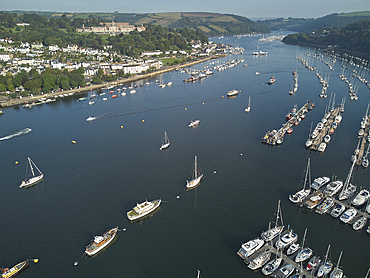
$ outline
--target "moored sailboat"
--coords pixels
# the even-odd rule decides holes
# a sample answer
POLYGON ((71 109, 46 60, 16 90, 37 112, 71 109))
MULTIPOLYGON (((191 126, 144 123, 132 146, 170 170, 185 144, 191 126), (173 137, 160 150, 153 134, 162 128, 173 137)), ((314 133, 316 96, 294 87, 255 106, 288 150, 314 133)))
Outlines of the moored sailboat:
POLYGON ((37 183, 43 179, 43 175, 39 169, 32 160, 28 157, 25 180, 23 181, 19 187, 19 188, 32 186, 33 185, 37 183), (35 170, 36 169, 38 173, 35 173, 35 170), (33 167, 35 167, 35 169, 34 169, 33 167))
POLYGON ((351 167, 341 192, 339 195, 338 199, 340 200, 344 200, 349 198, 353 195, 357 188, 358 187, 350 183, 351 178, 354 166, 356 162, 356 160, 354 160, 351 167))
POLYGON ((197 160, 197 156, 195 156, 194 167, 193 171, 192 180, 188 181, 187 179, 186 184, 186 188, 189 189, 196 188, 194 187, 198 186, 203 176, 200 171, 198 165, 197 160))
POLYGON ((250 95, 249 98, 248 106, 249 107, 245 108, 245 112, 250 112, 251 107, 250 106, 250 95))
POLYGON ((263 240, 267 242, 272 240, 279 235, 280 235, 284 228, 283 222, 280 205, 280 201, 279 199, 278 204, 277 212, 276 214, 275 227, 271 228, 269 223, 269 229, 266 231, 262 232, 261 237, 263 240), (278 224, 280 218, 281 225, 279 227, 278 224))
POLYGON ((306 171, 305 180, 303 185, 303 189, 299 190, 299 191, 292 195, 289 195, 289 200, 294 203, 298 203, 300 202, 310 194, 311 190, 311 185, 310 166, 310 158, 308 158, 308 161, 306 171), (307 179, 308 177, 308 187, 306 190, 307 179))
POLYGON ((170 145, 170 141, 166 132, 165 131, 164 136, 163 142, 160 148, 159 149, 159 150, 163 150, 169 147, 170 145))

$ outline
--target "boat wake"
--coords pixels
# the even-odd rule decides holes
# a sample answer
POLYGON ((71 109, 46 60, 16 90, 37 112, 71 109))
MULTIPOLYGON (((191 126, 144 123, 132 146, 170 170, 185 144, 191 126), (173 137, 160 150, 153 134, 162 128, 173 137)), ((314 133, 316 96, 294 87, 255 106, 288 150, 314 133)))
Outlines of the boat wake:
POLYGON ((0 138, 0 141, 10 139, 17 136, 20 136, 28 134, 30 131, 31 133, 31 128, 26 128, 22 129, 4 137, 0 138))

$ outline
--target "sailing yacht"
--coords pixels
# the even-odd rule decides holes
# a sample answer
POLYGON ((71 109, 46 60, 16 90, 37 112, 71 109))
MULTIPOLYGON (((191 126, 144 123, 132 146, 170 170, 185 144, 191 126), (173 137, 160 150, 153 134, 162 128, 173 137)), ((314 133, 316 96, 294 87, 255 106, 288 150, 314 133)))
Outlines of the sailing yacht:
POLYGON ((342 254, 342 250, 338 259, 337 265, 336 266, 330 275, 330 278, 342 278, 344 274, 343 275, 343 270, 339 268, 339 266, 342 254))
POLYGON ((306 236, 307 228, 306 228, 302 242, 302 246, 300 251, 298 253, 295 259, 295 262, 300 263, 298 262, 302 262, 308 259, 312 256, 313 252, 311 248, 307 247, 304 248, 304 245, 306 236))
POLYGON ((170 146, 170 142, 167 134, 165 131, 164 136, 163 142, 160 148, 159 149, 159 150, 163 150, 169 147, 170 146))
POLYGON ((25 180, 23 181, 19 187, 19 188, 32 186, 33 185, 37 183, 43 179, 43 175, 41 172, 32 160, 28 157, 25 180), (36 173, 35 175, 35 170, 37 170, 38 174, 36 173), (35 169, 33 168, 34 166, 35 168, 35 169), (30 170, 30 171, 28 170, 29 168, 30 170))
POLYGON ((306 171, 305 179, 303 187, 303 189, 302 189, 294 194, 295 195, 289 195, 289 200, 294 203, 298 203, 300 202, 310 194, 311 190, 310 185, 311 187, 311 183, 310 181, 311 179, 309 174, 310 172, 310 158, 308 158, 308 161, 306 171), (306 190, 307 178, 308 177, 309 177, 308 186, 308 187, 306 190))
POLYGON ((250 95, 249 98, 248 106, 249 107, 245 108, 245 112, 250 112, 251 107, 250 106, 250 95))
POLYGON ((269 224, 269 229, 261 234, 261 238, 265 241, 267 242, 272 240, 279 235, 280 235, 284 228, 283 222, 280 205, 280 201, 279 199, 278 204, 277 212, 276 214, 275 227, 272 228, 271 229, 269 224), (281 219, 281 226, 278 226, 278 220, 281 219))
POLYGON ((200 182, 203 176, 200 171, 197 164, 197 156, 195 156, 194 168, 193 171, 192 179, 193 180, 189 181, 187 179, 186 184, 187 189, 191 189, 197 186, 200 182))
POLYGON ((330 245, 329 244, 327 251, 324 262, 320 267, 317 273, 317 277, 323 277, 328 274, 331 270, 333 266, 333 263, 329 260, 328 262, 328 254, 330 249, 330 245))
POLYGON ((355 163, 356 163, 356 160, 354 160, 351 167, 341 192, 339 195, 338 199, 340 200, 344 200, 349 198, 353 195, 357 188, 358 187, 350 183, 350 181, 355 163))

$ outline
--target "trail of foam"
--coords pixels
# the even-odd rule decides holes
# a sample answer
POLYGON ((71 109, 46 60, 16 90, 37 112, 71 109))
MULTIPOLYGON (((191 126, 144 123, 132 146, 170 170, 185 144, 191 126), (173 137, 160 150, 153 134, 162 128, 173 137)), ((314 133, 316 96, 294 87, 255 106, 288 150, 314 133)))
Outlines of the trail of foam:
POLYGON ((14 133, 4 137, 0 138, 0 141, 10 139, 14 137, 29 134, 27 133, 31 132, 31 128, 24 128, 26 129, 22 129, 14 133))

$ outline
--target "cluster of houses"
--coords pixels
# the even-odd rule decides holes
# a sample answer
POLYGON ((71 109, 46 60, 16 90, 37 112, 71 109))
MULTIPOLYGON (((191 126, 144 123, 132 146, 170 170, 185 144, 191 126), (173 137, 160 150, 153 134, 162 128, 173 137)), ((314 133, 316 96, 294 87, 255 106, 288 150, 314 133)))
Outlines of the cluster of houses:
POLYGON ((6 62, 5 66, 0 65, 0 74, 5 76, 8 72, 14 75, 23 70, 28 72, 32 69, 36 69, 40 73, 47 68, 52 68, 74 70, 83 67, 85 72, 86 77, 97 75, 99 69, 103 70, 104 74, 109 74, 114 75, 121 70, 126 74, 137 74, 152 69, 156 70, 162 68, 162 62, 158 56, 174 57, 181 56, 199 57, 210 55, 211 53, 225 51, 218 45, 213 43, 205 44, 198 42, 194 42, 190 53, 183 50, 143 52, 139 59, 119 55, 113 50, 111 45, 105 46, 103 50, 88 48, 83 48, 76 45, 69 45, 66 47, 60 47, 56 45, 44 46, 40 43, 34 43, 30 44, 27 42, 17 43, 17 47, 11 39, 0 39, 0 61, 6 62), (80 58, 83 57, 84 62, 79 62, 71 60, 65 61, 65 56, 70 53, 80 58), (122 62, 113 62, 115 56, 119 56, 122 62), (61 57, 61 59, 49 59, 45 57, 61 57))
POLYGON ((76 28, 77 33, 78 32, 86 33, 93 32, 99 34, 109 34, 114 36, 115 35, 123 33, 123 34, 127 34, 135 30, 139 32, 147 30, 146 29, 146 27, 142 26, 138 26, 130 25, 129 23, 125 22, 115 22, 111 21, 113 22, 102 22, 101 21, 100 26, 90 27, 85 27, 83 24, 82 28, 76 28))

